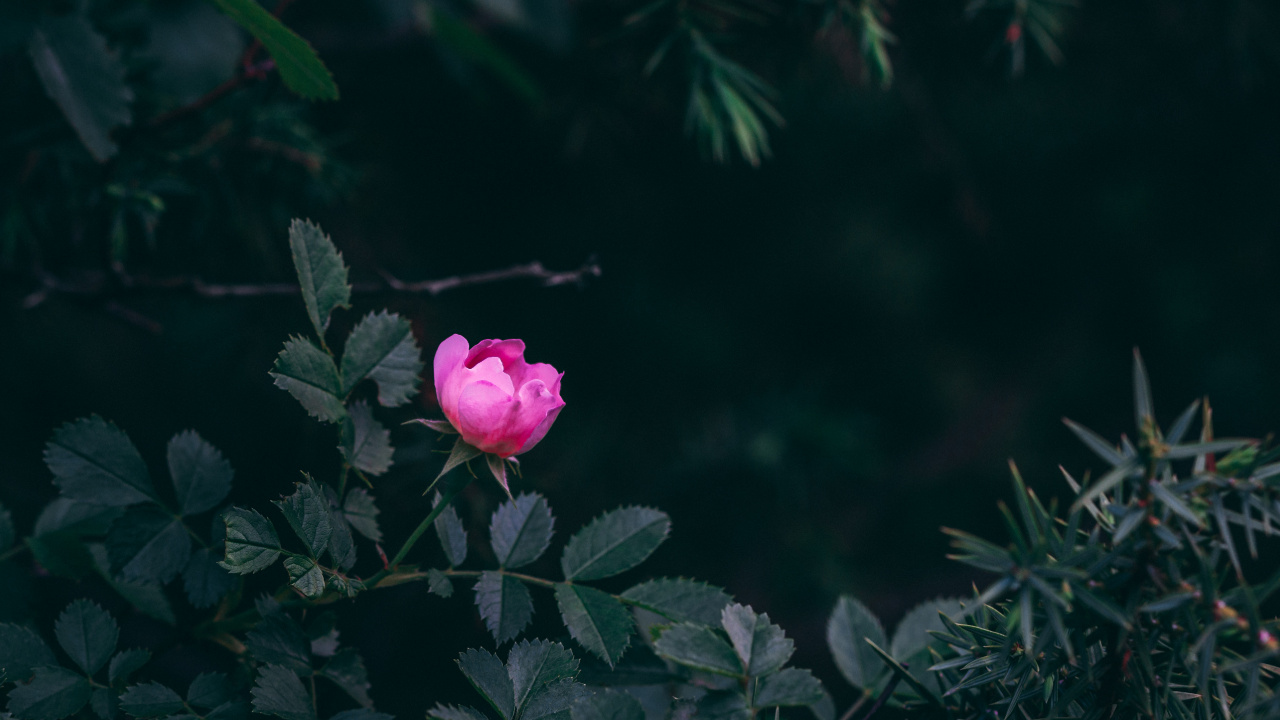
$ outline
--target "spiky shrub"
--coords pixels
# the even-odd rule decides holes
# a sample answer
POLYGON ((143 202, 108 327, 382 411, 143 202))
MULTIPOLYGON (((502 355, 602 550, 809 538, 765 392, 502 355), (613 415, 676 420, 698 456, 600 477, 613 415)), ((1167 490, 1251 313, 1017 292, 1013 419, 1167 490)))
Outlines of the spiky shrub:
POLYGON ((1280 716, 1277 621, 1264 619, 1264 605, 1280 586, 1280 573, 1259 583, 1248 580, 1244 555, 1258 559, 1260 535, 1271 535, 1280 519, 1280 451, 1248 439, 1214 439, 1208 400, 1192 402, 1164 432, 1156 421, 1146 370, 1136 351, 1134 365, 1136 444, 1123 436, 1117 446, 1069 419, 1065 424, 1109 467, 1099 478, 1082 482, 1061 471, 1075 498, 1067 508, 1041 502, 1011 463, 1015 497, 1014 510, 1000 504, 1011 541, 1005 548, 960 530, 949 530, 958 560, 998 578, 969 602, 943 601, 909 615, 899 632, 925 639, 910 655, 886 650, 883 629, 867 609, 852 598, 842 598, 827 628, 830 647, 846 679, 864 690, 863 700, 884 699, 919 717, 974 718, 1275 718, 1280 716), (1199 413, 1202 425, 1197 439, 1187 440, 1199 413))

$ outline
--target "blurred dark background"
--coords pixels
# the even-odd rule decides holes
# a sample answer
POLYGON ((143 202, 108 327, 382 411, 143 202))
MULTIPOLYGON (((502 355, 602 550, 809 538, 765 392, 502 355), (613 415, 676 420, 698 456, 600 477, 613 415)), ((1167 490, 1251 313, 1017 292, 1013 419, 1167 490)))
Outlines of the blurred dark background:
MULTIPOLYGON (((359 280, 376 281, 382 268, 407 281, 471 273, 534 260, 567 271, 595 256, 604 272, 580 285, 549 288, 514 280, 429 296, 365 293, 335 322, 339 333, 365 311, 386 306, 411 318, 427 359, 447 335, 525 339, 529 358, 563 369, 566 409, 515 485, 548 495, 561 539, 602 510, 629 503, 659 506, 674 517, 674 533, 642 573, 698 576, 768 613, 798 640, 798 658, 847 700, 822 638, 836 595, 853 592, 891 625, 917 601, 967 592, 982 577, 946 559, 945 525, 1004 539, 995 503, 1009 494, 1008 458, 1043 497, 1066 497, 1057 464, 1079 475, 1097 464, 1059 422, 1064 414, 1114 439, 1131 430, 1130 351, 1142 348, 1164 423, 1200 394, 1211 398, 1218 435, 1261 436, 1280 426, 1276 274, 1280 266, 1280 187, 1275 8, 1258 0, 1100 3, 1064 9, 1060 66, 1029 43, 1022 72, 1013 77, 1005 8, 967 17, 959 4, 902 0, 888 7, 894 83, 859 82, 863 59, 784 8, 733 51, 775 85, 786 128, 771 127, 772 160, 714 162, 683 129, 687 90, 677 73, 636 73, 657 42, 618 30, 632 8, 622 3, 574 3, 558 44, 467 16, 536 87, 531 96, 423 34, 405 30, 407 4, 305 0, 284 18, 315 45, 343 92, 340 101, 305 106, 269 79, 237 89, 188 126, 121 131, 114 165, 31 172, 32 153, 76 153, 74 134, 43 129, 58 116, 17 54, 5 60, 3 200, 62 220, 28 222, 0 274, 0 497, 28 531, 36 509, 55 494, 40 452, 58 423, 96 412, 124 427, 159 473, 169 435, 194 427, 232 460, 241 504, 263 503, 288 489, 302 470, 330 475, 338 463, 333 429, 315 424, 266 374, 284 338, 308 328, 301 301, 291 296, 220 299, 106 283, 99 293, 54 293, 28 308, 41 271, 69 278, 120 267, 238 282, 289 281, 288 217, 311 216, 331 234, 359 280), (233 149, 177 190, 149 179, 161 150, 199 146, 220 123, 270 111, 308 143, 316 165, 269 167, 233 149), (95 209, 79 177, 160 195, 167 209, 152 224, 95 209), (222 205, 201 199, 213 185, 227 194, 222 205)), ((464 590, 444 601, 414 585, 372 594, 341 610, 343 636, 364 652, 380 709, 411 718, 434 702, 468 700, 450 657, 468 645, 491 644, 464 590)), ((420 492, 442 461, 428 432, 396 426, 397 466, 375 485, 388 537, 402 539, 429 507, 420 492)), ((115 602, 131 639, 171 643, 167 659, 179 676, 225 660, 115 602)), ((225 51, 180 42, 130 71, 143 77, 187 57, 219 83, 246 42, 232 27, 225 51)), ((483 523, 501 496, 490 482, 467 493, 474 553, 486 553, 483 523)), ((418 407, 383 413, 385 423, 438 414, 428 382, 418 407)), ((104 33, 127 45, 133 27, 104 2, 104 33)), ((38 586, 36 599, 69 597, 86 589, 62 580, 38 586)), ((187 18, 190 3, 151 2, 148 17, 187 18)), ((537 630, 558 633, 553 603, 538 594, 537 630)), ((166 107, 155 90, 139 97, 137 115, 166 107)), ((418 559, 439 556, 432 539, 418 559)))

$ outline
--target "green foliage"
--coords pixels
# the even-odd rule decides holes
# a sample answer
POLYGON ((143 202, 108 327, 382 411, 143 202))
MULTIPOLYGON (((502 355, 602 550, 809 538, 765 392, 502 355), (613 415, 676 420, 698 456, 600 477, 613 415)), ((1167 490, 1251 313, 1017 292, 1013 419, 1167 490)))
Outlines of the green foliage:
POLYGON ((301 403, 308 414, 325 422, 339 422, 347 415, 342 400, 343 394, 341 381, 332 357, 309 340, 302 338, 289 338, 279 355, 271 374, 277 386, 285 390, 301 403))
POLYGON ((563 620, 573 639, 611 666, 616 665, 629 645, 634 626, 633 618, 618 599, 599 590, 586 586, 570 584, 556 584, 555 597, 563 620))
POLYGON ((318 337, 323 340, 333 310, 340 307, 350 308, 350 288, 348 284, 348 270, 340 254, 328 236, 315 224, 307 220, 294 219, 289 229, 289 244, 307 312, 318 337))
POLYGON ((281 554, 278 536, 272 524, 256 510, 249 510, 232 507, 223 516, 225 523, 225 558, 219 564, 225 569, 233 573, 242 574, 254 573, 271 566, 281 554))
POLYGON ((276 716, 288 720, 315 720, 316 714, 309 695, 298 676, 292 671, 281 666, 268 664, 261 667, 251 692, 253 709, 259 714, 276 716))
POLYGON ((94 29, 86 15, 74 14, 60 17, 44 16, 31 34, 28 48, 32 61, 46 93, 57 105, 96 161, 104 163, 117 153, 118 148, 110 136, 112 129, 131 124, 133 93, 126 81, 126 68, 116 55, 108 50, 105 38, 94 29))
POLYGON ((352 529, 368 539, 379 543, 383 537, 378 524, 377 516, 380 512, 375 503, 373 496, 366 490, 362 488, 353 488, 348 492, 343 505, 343 516, 352 529))
POLYGON ((56 430, 45 451, 45 462, 54 476, 54 481, 67 499, 96 505, 123 506, 146 502, 155 498, 155 491, 145 464, 135 447, 122 430, 96 415, 64 425, 56 430))
POLYGON ((518 636, 532 620, 533 608, 532 599, 527 589, 521 581, 511 576, 491 571, 483 572, 475 586, 475 602, 486 625, 499 645, 518 636))
POLYGON ((119 697, 121 710, 132 716, 139 718, 161 717, 177 713, 184 708, 184 701, 175 691, 159 683, 153 682, 131 686, 119 697))
POLYGON ((57 664, 52 651, 36 632, 29 628, 14 624, 5 623, 0 625, 0 673, 0 677, 11 681, 29 678, 33 668, 57 664))
POLYGON ((345 460, 353 467, 373 476, 383 475, 391 466, 393 450, 390 440, 390 432, 379 424, 367 403, 359 401, 349 407, 347 416, 343 423, 340 441, 340 449, 345 460))
MULTIPOLYGON (((449 564, 454 567, 461 565, 466 559, 468 547, 467 542, 467 533, 455 508, 451 505, 446 505, 434 520, 434 527, 440 541, 449 564)), ((433 503, 433 508, 439 507, 442 500, 441 494, 436 493, 433 503)), ((494 532, 491 527, 491 537, 494 532)))
POLYGON ((193 515, 214 509, 224 500, 231 490, 234 474, 231 466, 218 450, 204 440, 194 431, 187 431, 175 435, 168 444, 167 459, 178 502, 178 508, 182 515, 193 515))
POLYGON ((609 577, 626 571, 641 563, 665 540, 671 524, 665 513, 650 508, 628 507, 606 513, 578 532, 567 543, 560 563, 566 580, 593 580, 609 577))
POLYGON ((420 351, 408 321, 396 315, 383 311, 369 314, 360 320, 351 331, 343 351, 341 372, 343 393, 348 395, 362 380, 369 379, 376 383, 378 390, 378 401, 382 406, 393 407, 407 403, 416 392, 420 381, 419 376, 424 366, 420 358, 420 351))
POLYGON ((212 0, 219 8, 252 34, 268 51, 276 63, 285 85, 303 98, 323 100, 336 100, 340 94, 329 72, 309 44, 268 12, 255 0, 212 0))
POLYGON ((841 596, 827 625, 827 642, 837 666, 842 674, 849 683, 860 688, 875 688, 885 669, 878 656, 863 640, 868 640, 884 648, 888 643, 883 628, 878 620, 866 606, 850 596, 841 596))
MULTIPOLYGON (((550 716, 565 717, 575 702, 590 694, 585 686, 577 682, 578 662, 572 653, 557 643, 539 641, 517 643, 511 648, 505 667, 498 657, 482 650, 468 650, 459 657, 458 666, 474 687, 503 720, 536 720, 550 716)), ((486 716, 473 708, 438 705, 427 714, 441 720, 480 720, 486 716)))
POLYGON ((550 508, 545 499, 536 494, 522 494, 501 504, 492 517, 489 530, 491 545, 500 567, 511 569, 522 567, 536 561, 550 545, 554 523, 550 508))
POLYGON ((48 666, 35 668, 31 681, 19 685, 10 692, 8 709, 11 714, 24 720, 59 720, 77 712, 89 701, 92 689, 88 680, 83 676, 61 667, 48 666))
POLYGON ((678 622, 684 621, 708 625, 719 623, 724 608, 732 602, 732 598, 722 589, 697 581, 680 578, 659 578, 642 583, 627 590, 620 597, 629 603, 678 622))
POLYGON ((691 623, 681 623, 666 628, 654 644, 655 651, 661 656, 678 664, 697 670, 721 675, 738 676, 743 672, 742 664, 733 647, 713 627, 691 623))
POLYGON ((322 488, 313 481, 295 484, 296 491, 282 500, 274 502, 298 537, 303 541, 313 558, 317 557, 327 549, 332 527, 328 501, 322 488))
POLYGON ((93 675, 109 661, 116 649, 119 631, 116 623, 106 611, 88 600, 76 600, 62 613, 55 626, 55 634, 59 644, 76 665, 87 675, 93 675))

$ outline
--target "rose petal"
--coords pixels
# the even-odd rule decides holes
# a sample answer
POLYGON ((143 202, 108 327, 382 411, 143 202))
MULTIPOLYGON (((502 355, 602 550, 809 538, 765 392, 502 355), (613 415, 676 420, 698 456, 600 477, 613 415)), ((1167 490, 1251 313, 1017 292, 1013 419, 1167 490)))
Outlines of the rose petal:
POLYGON ((434 381, 438 402, 448 418, 453 420, 456 415, 456 395, 449 397, 446 389, 450 379, 463 365, 468 353, 469 345, 466 339, 457 333, 445 339, 439 346, 433 360, 434 381))
POLYGON ((514 364, 524 365, 523 354, 525 350, 524 341, 517 339, 500 340, 496 339, 487 339, 480 341, 471 349, 466 361, 467 367, 473 367, 480 362, 491 357, 499 357, 502 361, 504 368, 508 368, 514 364))
POLYGON ((512 376, 517 388, 534 380, 541 380, 553 395, 560 397, 560 384, 563 373, 558 372, 552 365, 544 363, 527 364, 524 374, 519 378, 512 376))
POLYGON ((479 381, 467 384, 462 390, 458 399, 458 428, 465 441, 489 453, 495 437, 500 438, 500 431, 506 426, 513 403, 512 396, 488 381, 479 381))
POLYGON ((525 453, 531 449, 544 438, 565 404, 562 400, 561 404, 548 412, 546 416, 538 425, 515 454, 517 455, 525 453))

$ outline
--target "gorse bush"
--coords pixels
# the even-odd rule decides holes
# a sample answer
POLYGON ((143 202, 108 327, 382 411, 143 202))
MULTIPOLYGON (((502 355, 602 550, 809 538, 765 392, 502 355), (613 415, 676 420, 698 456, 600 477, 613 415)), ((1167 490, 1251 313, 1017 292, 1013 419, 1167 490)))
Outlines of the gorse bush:
POLYGON ((435 353, 432 375, 445 419, 422 418, 419 423, 457 437, 439 476, 423 485, 433 508, 403 541, 383 537, 375 481, 394 461, 383 409, 404 405, 417 393, 425 365, 408 320, 385 312, 369 313, 331 347, 330 316, 350 304, 346 266, 329 239, 312 223, 294 221, 289 240, 312 333, 287 339, 271 373, 276 383, 333 432, 337 450, 331 475, 304 476, 272 507, 234 505, 235 473, 224 455, 191 430, 174 435, 166 450, 168 482, 159 484, 124 430, 95 415, 55 429, 44 456, 60 493, 19 541, 11 515, 0 511, 0 558, 9 573, 35 571, 107 585, 141 613, 173 625, 180 595, 191 608, 180 613, 192 637, 227 652, 229 672, 199 674, 183 689, 159 683, 149 650, 120 647, 117 620, 90 600, 74 600, 50 627, 0 623, 0 686, 7 695, 7 715, 20 720, 60 720, 71 716, 179 720, 236 720, 252 713, 292 720, 379 720, 364 659, 340 642, 334 614, 323 607, 404 583, 421 582, 443 599, 468 583, 493 649, 429 648, 457 656, 457 668, 475 690, 473 704, 448 705, 421 698, 428 716, 442 720, 688 720, 749 720, 763 713, 860 720, 888 713, 923 718, 1280 718, 1277 622, 1264 617, 1280 577, 1250 583, 1262 542, 1280 522, 1280 454, 1263 441, 1214 439, 1208 402, 1194 402, 1164 431, 1157 425, 1145 371, 1135 354, 1136 439, 1115 445, 1073 422, 1067 425, 1110 467, 1095 479, 1064 476, 1076 496, 1066 508, 1039 500, 1014 469, 1014 509, 1001 506, 1012 542, 1007 547, 952 529, 956 558, 995 578, 971 598, 933 601, 907 614, 890 638, 870 611, 853 597, 840 597, 828 625, 828 642, 840 674, 861 693, 843 712, 811 671, 789 666, 795 643, 766 615, 735 601, 725 590, 688 578, 647 578, 615 594, 599 584, 638 567, 668 538, 672 522, 657 508, 623 507, 602 513, 559 545, 559 576, 527 574, 555 543, 555 519, 546 497, 511 485, 521 455, 539 443, 565 405, 555 367, 525 362, 523 342, 448 338, 435 353), (468 563, 471 533, 452 502, 475 478, 473 464, 506 496, 487 524, 493 564, 468 563), (567 636, 562 642, 528 637, 537 592, 553 598, 567 636), (280 583, 277 590, 253 598, 244 589, 250 574, 280 583), (431 533, 440 549, 427 551, 420 542, 431 533))

